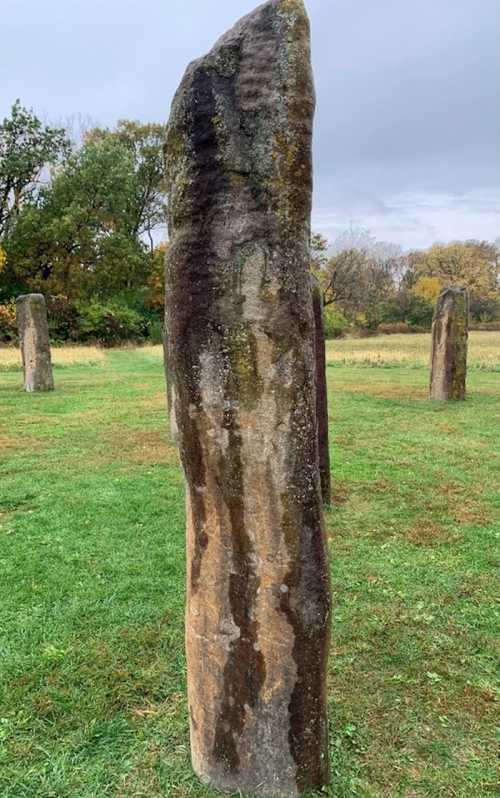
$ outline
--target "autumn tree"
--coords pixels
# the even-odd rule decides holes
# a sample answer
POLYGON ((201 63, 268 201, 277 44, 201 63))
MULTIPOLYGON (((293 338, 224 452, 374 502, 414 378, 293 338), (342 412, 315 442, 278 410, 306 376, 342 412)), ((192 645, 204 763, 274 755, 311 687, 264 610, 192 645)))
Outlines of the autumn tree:
POLYGON ((415 296, 420 297, 431 304, 435 303, 443 287, 443 283, 441 278, 433 276, 420 276, 412 289, 415 296))
POLYGON ((438 279, 442 286, 460 285, 469 288, 472 294, 479 297, 493 297, 498 290, 500 273, 497 247, 489 242, 469 240, 465 242, 453 242, 449 244, 436 244, 426 251, 419 253, 416 259, 416 272, 419 277, 430 277, 438 279))

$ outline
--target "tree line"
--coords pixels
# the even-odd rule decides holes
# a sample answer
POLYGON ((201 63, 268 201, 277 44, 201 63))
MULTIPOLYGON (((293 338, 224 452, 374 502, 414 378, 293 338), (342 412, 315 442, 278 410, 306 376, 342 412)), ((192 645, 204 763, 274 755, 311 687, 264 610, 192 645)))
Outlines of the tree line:
POLYGON ((471 320, 479 328, 500 330, 500 239, 494 243, 472 240, 444 244, 436 243, 427 249, 404 252, 394 244, 377 241, 367 229, 351 229, 341 234, 331 248, 322 236, 315 234, 312 239, 313 267, 323 289, 327 335, 331 337, 339 336, 351 331, 359 334, 403 332, 422 332, 430 329, 436 300, 442 289, 450 285, 459 285, 469 288, 471 303, 471 320))
MULTIPOLYGON (((16 341, 15 296, 28 292, 41 292, 47 299, 53 340, 96 341, 111 344, 126 340, 160 340, 163 303, 163 264, 167 244, 164 226, 166 203, 163 153, 165 126, 122 120, 112 129, 89 126, 75 144, 68 130, 43 123, 33 111, 15 102, 8 117, 0 125, 0 342, 16 341)), ((469 241, 434 245, 428 249, 403 253, 397 245, 378 241, 366 230, 352 227, 330 244, 319 234, 312 235, 312 269, 320 280, 323 292, 326 328, 329 336, 357 333, 428 330, 436 297, 443 287, 453 282, 470 288, 472 317, 478 325, 500 325, 499 266, 499 242, 469 241)))

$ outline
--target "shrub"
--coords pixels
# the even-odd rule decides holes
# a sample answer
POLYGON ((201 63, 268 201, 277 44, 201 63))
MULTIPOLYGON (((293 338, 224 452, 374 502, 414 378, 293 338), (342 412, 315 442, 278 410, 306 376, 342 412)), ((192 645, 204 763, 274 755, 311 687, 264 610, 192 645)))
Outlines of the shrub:
POLYGON ((378 326, 377 332, 381 334, 405 334, 412 333, 414 330, 407 323, 403 322, 395 322, 391 323, 383 323, 378 326))
POLYGON ((78 324, 78 311, 76 305, 64 295, 58 295, 54 296, 50 296, 47 301, 47 309, 49 332, 52 341, 60 341, 77 340, 79 335, 78 324))
POLYGON ((0 342, 5 343, 11 343, 17 341, 17 331, 16 308, 15 302, 12 301, 6 304, 0 305, 0 342))
POLYGON ((148 322, 148 340, 153 344, 163 344, 163 326, 162 322, 160 318, 151 318, 148 322))
POLYGON ((474 321, 469 325, 469 329, 475 331, 500 331, 500 321, 475 322, 474 321))
POLYGON ((412 295, 410 301, 406 314, 406 321, 413 327, 420 327, 427 330, 431 327, 434 311, 433 305, 423 298, 418 296, 412 295))
POLYGON ((104 302, 95 299, 87 303, 79 303, 78 308, 78 317, 79 339, 83 341, 96 341, 106 346, 110 346, 128 341, 137 341, 147 337, 147 325, 141 314, 131 308, 112 300, 104 302))
POLYGON ((332 305, 328 305, 323 312, 325 338, 328 339, 342 337, 348 330, 350 326, 349 323, 343 314, 332 305))

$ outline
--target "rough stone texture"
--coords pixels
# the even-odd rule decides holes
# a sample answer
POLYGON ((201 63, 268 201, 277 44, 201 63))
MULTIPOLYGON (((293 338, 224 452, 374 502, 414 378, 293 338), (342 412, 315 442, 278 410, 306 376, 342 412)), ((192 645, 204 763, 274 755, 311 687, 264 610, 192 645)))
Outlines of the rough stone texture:
POLYGON ((17 319, 24 374, 24 387, 27 392, 50 391, 54 389, 49 336, 45 298, 40 294, 28 294, 17 297, 17 319))
POLYGON ((314 325, 310 278, 311 140, 314 103, 307 16, 301 0, 272 0, 239 22, 207 56, 190 64, 172 105, 166 150, 169 191, 169 225, 171 245, 167 257, 166 283, 168 344, 180 448, 187 484, 187 537, 188 583, 186 634, 192 762, 201 780, 223 790, 286 798, 328 782, 327 730, 325 677, 330 627, 329 573, 323 522, 316 428, 314 325))
POLYGON ((465 400, 466 390, 469 304, 467 289, 458 287, 450 287, 443 290, 438 299, 434 316, 432 330, 432 344, 430 398, 434 400, 465 400))
POLYGON ((328 506, 331 502, 331 487, 328 419, 328 402, 326 368, 326 352, 323 315, 323 296, 318 280, 311 274, 313 302, 313 308, 315 328, 314 334, 315 338, 316 394, 317 429, 320 475, 323 503, 328 506))
POLYGON ((169 433, 172 441, 177 442, 178 438, 178 430, 175 412, 175 404, 173 392, 173 379, 169 372, 168 338, 165 329, 163 332, 163 349, 164 369, 166 384, 166 388, 167 410, 169 422, 169 433))

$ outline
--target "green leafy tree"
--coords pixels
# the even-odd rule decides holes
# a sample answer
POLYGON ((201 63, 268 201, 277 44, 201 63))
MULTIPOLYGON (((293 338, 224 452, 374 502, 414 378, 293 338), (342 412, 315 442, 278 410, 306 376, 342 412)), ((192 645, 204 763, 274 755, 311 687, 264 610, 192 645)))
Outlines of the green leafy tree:
POLYGON ((64 130, 51 127, 43 124, 32 111, 24 108, 18 99, 12 106, 10 117, 4 119, 0 126, 0 240, 6 239, 10 234, 24 206, 34 198, 39 190, 44 172, 49 166, 57 164, 69 154, 69 144, 64 130))
POLYGON ((133 204, 130 209, 133 219, 133 233, 137 236, 145 236, 148 242, 151 254, 154 250, 154 233, 157 228, 164 226, 166 217, 165 175, 163 150, 165 145, 166 127, 159 124, 144 124, 129 120, 121 120, 114 131, 96 128, 86 135, 86 142, 106 141, 116 142, 123 146, 131 156, 136 180, 136 191, 133 204))
POLYGON ((132 156, 128 148, 116 139, 105 137, 100 140, 91 140, 70 157, 48 187, 42 189, 36 201, 27 206, 19 219, 7 252, 9 269, 15 282, 24 284, 29 289, 79 299, 96 294, 103 296, 132 289, 146 281, 151 259, 137 233, 137 196, 140 190, 132 156))

